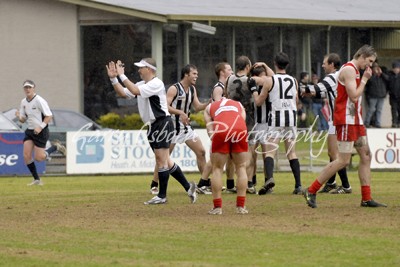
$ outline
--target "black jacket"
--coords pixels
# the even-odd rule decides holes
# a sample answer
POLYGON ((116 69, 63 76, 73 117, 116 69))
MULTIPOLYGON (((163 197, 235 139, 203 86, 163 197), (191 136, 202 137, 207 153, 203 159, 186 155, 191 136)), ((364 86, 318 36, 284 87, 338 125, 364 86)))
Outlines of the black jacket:
POLYGON ((391 97, 400 98, 400 74, 395 75, 392 71, 391 73, 390 71, 387 84, 388 86, 388 90, 391 97))
POLYGON ((366 85, 366 89, 365 94, 366 92, 367 97, 372 98, 382 98, 386 97, 387 93, 386 83, 384 78, 381 74, 381 76, 373 75, 368 81, 366 85))

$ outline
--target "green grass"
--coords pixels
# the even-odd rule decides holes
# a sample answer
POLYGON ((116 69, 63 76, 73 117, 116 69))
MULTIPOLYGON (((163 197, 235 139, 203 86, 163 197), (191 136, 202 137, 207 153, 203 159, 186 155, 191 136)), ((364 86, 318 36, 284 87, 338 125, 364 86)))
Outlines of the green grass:
MULTIPOLYGON (((375 209, 361 208, 359 184, 355 171, 349 174, 354 193, 350 195, 318 195, 318 209, 308 208, 302 196, 291 195, 293 180, 291 173, 276 173, 275 178, 277 185, 273 194, 264 196, 248 195, 246 205, 250 212, 247 216, 235 214, 235 195, 223 194, 224 215, 220 216, 207 215, 207 211, 212 208, 212 196, 201 195, 197 203, 191 205, 188 198, 176 181, 171 178, 168 193, 167 205, 146 206, 142 203, 151 198, 149 191, 150 176, 100 176, 44 177, 45 186, 41 187, 26 187, 31 178, 0 178, 0 266, 400 266, 400 212, 399 204, 400 182, 397 173, 375 172, 372 189, 373 197, 388 204, 388 208, 375 209)), ((303 184, 308 186, 314 179, 316 174, 302 172, 303 184)), ((189 174, 189 179, 198 181, 198 175, 189 174)), ((263 180, 259 173, 258 179, 263 180)))

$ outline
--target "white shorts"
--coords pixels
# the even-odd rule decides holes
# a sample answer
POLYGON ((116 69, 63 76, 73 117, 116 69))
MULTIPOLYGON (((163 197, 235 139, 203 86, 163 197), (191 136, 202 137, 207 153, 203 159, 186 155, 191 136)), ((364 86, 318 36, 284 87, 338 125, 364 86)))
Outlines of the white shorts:
POLYGON ((268 132, 268 137, 274 139, 278 138, 288 140, 293 140, 296 138, 297 134, 297 128, 296 126, 293 126, 289 127, 269 127, 268 132))
POLYGON ((253 139, 249 139, 249 145, 254 145, 257 143, 263 144, 267 144, 268 142, 268 124, 266 123, 257 123, 252 130, 254 138, 253 139))
POLYGON ((172 139, 171 143, 176 144, 176 143, 181 144, 182 144, 189 140, 194 140, 198 138, 198 134, 190 127, 188 127, 185 133, 185 129, 180 129, 180 131, 177 135, 176 133, 172 139))
POLYGON ((333 121, 328 121, 328 127, 329 125, 328 134, 331 135, 336 135, 336 127, 333 125, 333 121))

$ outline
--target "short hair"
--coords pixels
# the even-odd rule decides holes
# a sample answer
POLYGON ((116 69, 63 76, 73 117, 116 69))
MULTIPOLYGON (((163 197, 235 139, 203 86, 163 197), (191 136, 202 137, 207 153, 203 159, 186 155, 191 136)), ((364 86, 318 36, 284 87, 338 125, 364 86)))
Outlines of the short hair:
POLYGON ((197 67, 195 65, 191 64, 188 64, 182 68, 181 73, 181 78, 182 80, 185 76, 185 74, 189 74, 191 70, 191 69, 196 70, 197 70, 197 67))
POLYGON ((243 70, 245 69, 247 65, 251 66, 251 62, 249 58, 246 56, 241 56, 236 59, 236 68, 238 71, 243 70))
POLYGON ((307 72, 301 72, 300 75, 300 80, 302 80, 307 76, 310 74, 307 72))
POLYGON ((227 64, 228 65, 230 64, 226 62, 219 62, 221 63, 217 63, 215 66, 215 73, 218 79, 220 76, 220 72, 224 70, 227 64))
POLYGON ((263 72, 267 73, 267 72, 266 68, 262 65, 256 67, 253 65, 250 70, 250 76, 258 76, 263 72))
POLYGON ((373 56, 377 57, 377 54, 375 50, 372 46, 366 44, 357 50, 357 51, 352 58, 357 59, 361 56, 363 56, 365 58, 373 56))
POLYGON ((287 54, 283 52, 280 52, 275 56, 274 61, 276 65, 279 69, 285 70, 289 64, 289 58, 287 54))
POLYGON ((338 70, 340 68, 341 64, 341 60, 339 55, 335 53, 331 53, 326 56, 327 58, 327 62, 328 64, 332 64, 333 63, 335 69, 338 70))

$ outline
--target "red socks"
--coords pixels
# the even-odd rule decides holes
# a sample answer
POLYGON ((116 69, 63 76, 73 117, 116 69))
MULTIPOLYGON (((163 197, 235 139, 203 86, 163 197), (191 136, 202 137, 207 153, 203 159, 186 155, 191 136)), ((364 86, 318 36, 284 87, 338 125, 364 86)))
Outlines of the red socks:
POLYGON ((312 194, 316 194, 317 192, 321 187, 322 186, 317 179, 316 179, 308 189, 308 192, 312 194))
POLYGON ((221 208, 222 206, 222 198, 217 198, 219 199, 213 199, 214 208, 221 208))
POLYGON ((244 196, 237 196, 236 205, 238 207, 243 207, 243 208, 245 207, 245 203, 246 197, 244 196))
POLYGON ((372 199, 371 194, 371 190, 370 185, 365 185, 367 186, 361 186, 362 201, 367 201, 372 199))

